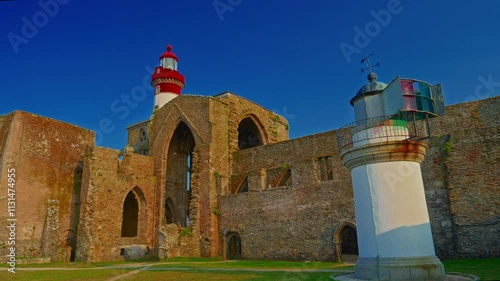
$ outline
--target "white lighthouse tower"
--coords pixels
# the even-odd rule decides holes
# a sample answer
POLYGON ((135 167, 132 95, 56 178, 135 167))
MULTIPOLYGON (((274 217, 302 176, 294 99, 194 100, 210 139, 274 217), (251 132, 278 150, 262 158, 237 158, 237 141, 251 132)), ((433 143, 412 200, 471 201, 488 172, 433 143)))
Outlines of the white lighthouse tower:
POLYGON ((445 276, 443 265, 435 254, 420 165, 424 159, 430 134, 428 118, 444 113, 444 104, 440 85, 432 86, 425 82, 412 79, 401 79, 397 77, 388 85, 377 81, 377 76, 369 67, 368 84, 362 87, 349 103, 354 106, 356 122, 348 125, 338 131, 338 142, 340 154, 343 162, 351 171, 354 192, 359 258, 355 266, 354 278, 366 280, 442 280, 445 276))
POLYGON ((162 54, 159 59, 160 61, 160 66, 156 67, 153 74, 152 73, 151 84, 155 91, 154 109, 159 109, 172 100, 181 94, 181 92, 185 84, 185 79, 183 75, 177 71, 178 62, 178 58, 172 51, 172 45, 167 45, 167 51, 162 54))

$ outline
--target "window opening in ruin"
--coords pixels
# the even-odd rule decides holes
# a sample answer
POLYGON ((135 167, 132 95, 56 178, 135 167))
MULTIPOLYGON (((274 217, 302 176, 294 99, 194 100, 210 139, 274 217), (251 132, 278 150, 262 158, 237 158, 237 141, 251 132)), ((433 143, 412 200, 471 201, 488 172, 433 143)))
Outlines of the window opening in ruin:
POLYGON ((140 137, 139 141, 142 142, 146 141, 146 137, 147 139, 146 133, 144 129, 141 129, 140 132, 140 137))
POLYGON ((238 126, 238 146, 239 150, 241 150, 259 146, 263 144, 263 140, 259 130, 257 126, 253 120, 249 116, 240 122, 238 126))
POLYGON ((237 190, 237 193, 241 193, 248 192, 249 188, 248 179, 248 177, 245 177, 245 178, 242 182, 237 190))
POLYGON ((195 142, 194 137, 189 128, 184 122, 180 122, 173 134, 168 150, 165 193, 168 199, 165 204, 165 218, 167 223, 175 223, 183 227, 189 226, 191 209, 190 204, 192 200, 192 177, 194 170, 194 154, 195 142))
POLYGON ((341 241, 340 248, 343 262, 355 262, 359 254, 358 250, 357 235, 356 229, 349 225, 343 227, 340 233, 340 243, 341 241))
POLYGON ((240 259, 241 259, 242 255, 241 243, 241 239, 239 234, 235 232, 229 232, 227 236, 227 259, 231 260, 240 259))
POLYGON ((122 222, 121 237, 133 237, 137 236, 138 228, 139 210, 139 206, 138 201, 134 193, 131 190, 126 197, 123 206, 123 215, 122 222))
POLYGON ((319 157, 315 159, 318 179, 321 181, 324 181, 333 180, 333 158, 329 156, 324 156, 326 157, 319 157))
POLYGON ((287 186, 291 186, 292 184, 291 169, 286 169, 282 174, 278 181, 276 185, 276 187, 287 186))

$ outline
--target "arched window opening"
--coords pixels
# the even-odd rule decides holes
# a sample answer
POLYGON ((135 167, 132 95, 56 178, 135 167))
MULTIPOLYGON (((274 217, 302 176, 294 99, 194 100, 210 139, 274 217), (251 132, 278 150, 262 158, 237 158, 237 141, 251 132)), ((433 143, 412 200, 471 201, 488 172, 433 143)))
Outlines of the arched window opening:
POLYGON ((249 188, 248 179, 248 177, 245 177, 245 178, 242 182, 237 190, 237 193, 241 193, 248 192, 249 188))
POLYGON ((137 236, 138 231, 139 213, 139 208, 138 199, 134 193, 131 190, 126 197, 123 206, 123 215, 122 222, 121 237, 133 237, 137 236))
POLYGON ((238 146, 239 150, 241 150, 259 146, 263 144, 263 139, 257 126, 253 120, 249 116, 240 122, 238 126, 238 146))
POLYGON ((286 169, 282 174, 278 181, 276 185, 276 187, 287 186, 291 186, 292 184, 291 169, 286 169))
POLYGON ((190 215, 192 211, 190 207, 192 199, 192 175, 194 171, 193 165, 195 161, 194 152, 195 142, 194 137, 189 128, 185 123, 181 122, 177 127, 170 142, 167 159, 166 186, 166 195, 168 198, 165 203, 165 215, 166 223, 176 223, 183 227, 189 226, 190 220, 190 215))
POLYGON ((242 255, 241 238, 239 234, 235 232, 231 232, 227 234, 227 259, 231 260, 240 259, 241 259, 242 255))

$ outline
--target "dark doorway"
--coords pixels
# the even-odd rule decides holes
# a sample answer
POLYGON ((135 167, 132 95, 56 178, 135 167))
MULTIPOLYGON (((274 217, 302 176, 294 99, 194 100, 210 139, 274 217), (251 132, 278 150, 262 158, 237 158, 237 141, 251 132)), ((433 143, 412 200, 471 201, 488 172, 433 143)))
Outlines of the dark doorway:
POLYGON ((70 222, 70 227, 67 231, 66 241, 67 245, 71 247, 70 261, 73 262, 76 258, 77 234, 80 215, 80 201, 81 191, 83 172, 83 162, 80 161, 74 171, 74 179, 73 184, 71 201, 70 222))
POLYGON ((137 236, 138 227, 139 207, 138 201, 134 193, 131 190, 126 197, 123 206, 123 211, 122 226, 121 237, 133 237, 137 236))
POLYGON ((355 263, 359 255, 357 239, 357 233, 355 228, 349 225, 345 225, 341 231, 339 237, 341 245, 340 249, 340 253, 342 257, 342 261, 348 263, 355 263))
POLYGON ((242 254, 241 247, 241 239, 239 234, 235 232, 231 232, 227 234, 227 259, 232 260, 241 259, 241 252, 242 254))
POLYGON ((238 126, 238 146, 239 150, 255 147, 263 144, 263 140, 258 128, 254 121, 249 116, 240 122, 238 126))

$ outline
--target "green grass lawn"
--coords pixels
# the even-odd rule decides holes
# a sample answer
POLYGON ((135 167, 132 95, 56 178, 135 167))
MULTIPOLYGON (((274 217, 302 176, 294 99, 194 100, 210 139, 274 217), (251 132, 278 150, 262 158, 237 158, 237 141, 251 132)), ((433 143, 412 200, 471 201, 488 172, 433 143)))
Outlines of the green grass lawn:
POLYGON ((182 267, 193 268, 225 268, 232 269, 230 268, 239 269, 243 268, 260 269, 289 269, 312 270, 332 269, 333 270, 353 270, 353 265, 333 263, 334 262, 304 262, 282 261, 247 261, 243 260, 239 261, 225 261, 218 259, 196 259, 176 258, 174 259, 170 259, 166 261, 155 264, 152 268, 170 268, 179 267, 180 263, 182 267))
POLYGON ((261 281, 279 280, 282 281, 332 281, 329 277, 332 273, 317 273, 295 272, 256 272, 234 271, 201 271, 198 269, 191 269, 188 271, 142 271, 135 275, 119 280, 176 280, 180 281, 191 280, 200 280, 205 281, 210 280, 219 280, 238 281, 242 280, 261 281))
MULTIPOLYGON (((200 280, 204 281, 219 280, 243 280, 262 281, 266 280, 295 281, 313 281, 331 280, 328 276, 341 274, 337 270, 353 270, 353 266, 327 262, 301 262, 279 261, 224 261, 220 259, 194 258, 176 258, 158 262, 146 261, 134 262, 88 263, 61 263, 22 265, 18 265, 15 273, 9 273, 4 265, 0 269, 0 280, 53 280, 57 281, 68 280, 106 280, 113 277, 120 276, 120 280, 200 280), (24 268, 30 268, 37 269, 32 271, 18 270, 24 268), (318 270, 326 272, 308 272, 312 270, 318 270), (54 270, 50 268, 61 268, 64 270, 54 270)), ((446 272, 458 272, 480 276, 482 280, 500 280, 500 258, 493 259, 471 259, 444 261, 446 272)))
POLYGON ((471 259, 451 260, 443 262, 446 272, 457 272, 479 276, 483 280, 500 280, 500 258, 495 258, 491 259, 471 259))
POLYGON ((55 270, 31 271, 16 271, 15 273, 11 273, 4 269, 0 273, 0 280, 25 281, 31 281, 29 280, 38 281, 54 281, 73 280, 77 281, 86 280, 104 280, 127 273, 130 270, 116 269, 90 270, 77 270, 71 271, 67 270, 63 271, 55 270))

